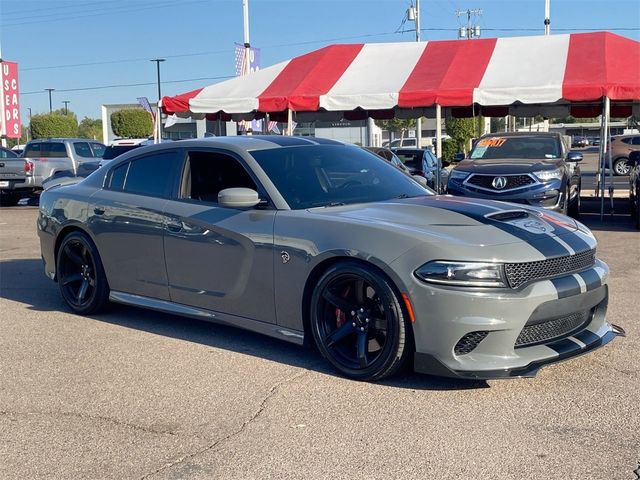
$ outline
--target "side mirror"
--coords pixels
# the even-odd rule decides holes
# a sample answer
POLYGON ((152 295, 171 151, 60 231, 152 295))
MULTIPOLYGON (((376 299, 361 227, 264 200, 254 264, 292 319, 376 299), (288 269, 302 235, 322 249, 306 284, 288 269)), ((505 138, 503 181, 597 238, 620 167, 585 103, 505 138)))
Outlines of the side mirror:
POLYGON ((567 156, 566 162, 580 162, 584 159, 582 153, 574 151, 570 151, 567 156))
POLYGON ((257 191, 247 188, 228 188, 221 190, 218 194, 218 205, 224 208, 250 208, 256 206, 260 201, 257 191))
POLYGON ((461 153, 456 153, 453 158, 454 163, 455 162, 459 162, 465 160, 466 156, 464 153, 460 152, 461 153))

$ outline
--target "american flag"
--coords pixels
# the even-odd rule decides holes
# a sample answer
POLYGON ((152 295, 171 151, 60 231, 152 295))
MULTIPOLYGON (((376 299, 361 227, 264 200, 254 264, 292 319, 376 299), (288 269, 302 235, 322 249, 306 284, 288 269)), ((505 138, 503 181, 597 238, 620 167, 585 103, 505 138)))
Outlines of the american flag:
POLYGON ((279 134, 280 134, 280 132, 276 121, 269 121, 268 124, 268 131, 271 132, 273 131, 274 133, 279 134))
POLYGON ((241 76, 246 74, 246 59, 245 48, 243 44, 235 43, 235 64, 236 76, 241 76))
POLYGON ((147 97, 137 97, 137 100, 140 105, 155 118, 155 116, 153 110, 147 97))

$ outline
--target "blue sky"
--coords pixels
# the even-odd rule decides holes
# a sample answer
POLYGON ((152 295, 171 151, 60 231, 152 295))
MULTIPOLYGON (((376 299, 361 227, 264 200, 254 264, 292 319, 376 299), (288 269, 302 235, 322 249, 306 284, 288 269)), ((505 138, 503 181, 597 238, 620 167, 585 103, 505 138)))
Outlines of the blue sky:
MULTIPOLYGON (((62 100, 70 101, 69 108, 82 117, 100 117, 100 104, 134 102, 137 96, 146 96, 155 101, 157 94, 155 64, 148 59, 163 57, 168 59, 162 66, 162 95, 173 95, 219 81, 213 78, 234 75, 234 42, 242 42, 242 0, 0 0, 0 37, 3 59, 19 62, 23 124, 27 106, 35 113, 48 111, 48 96, 43 89, 53 87, 53 108, 63 108, 62 100), (141 83, 147 85, 64 92, 60 90, 141 83)), ((249 0, 251 45, 261 48, 261 62, 263 67, 333 43, 412 41, 415 32, 398 32, 410 0, 249 0)), ((466 19, 458 19, 453 12, 470 8, 481 8, 484 14, 476 20, 483 30, 482 37, 498 37, 539 34, 543 31, 544 0, 421 0, 421 27, 423 40, 456 38, 456 30, 466 19)), ((552 33, 593 29, 629 29, 615 32, 640 41, 640 0, 551 0, 552 33)), ((408 22, 405 29, 414 28, 408 22)))

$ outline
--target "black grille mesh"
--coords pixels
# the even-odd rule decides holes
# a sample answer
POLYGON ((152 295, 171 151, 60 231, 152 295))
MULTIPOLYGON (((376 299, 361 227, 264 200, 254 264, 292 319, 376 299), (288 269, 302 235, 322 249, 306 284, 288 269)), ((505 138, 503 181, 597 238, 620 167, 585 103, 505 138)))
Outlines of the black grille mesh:
POLYGON ((509 263, 505 264, 505 271, 509 284, 511 288, 518 288, 525 284, 542 279, 555 277, 561 275, 586 269, 594 265, 595 261, 595 249, 594 249, 571 255, 560 257, 551 258, 539 261, 518 263, 509 263))
POLYGON ((476 348, 481 341, 488 335, 489 331, 475 331, 465 335, 459 340, 454 348, 455 355, 463 355, 469 353, 476 348))
POLYGON ((515 343, 515 347, 522 347, 546 342, 568 336, 582 327, 590 320, 591 314, 591 310, 580 312, 543 322, 525 326, 518 337, 515 343))
POLYGON ((506 186, 502 189, 498 190, 492 186, 492 182, 495 176, 491 175, 479 175, 475 174, 468 181, 468 183, 476 186, 497 191, 517 188, 532 184, 535 182, 529 175, 517 175, 503 176, 507 181, 506 186))

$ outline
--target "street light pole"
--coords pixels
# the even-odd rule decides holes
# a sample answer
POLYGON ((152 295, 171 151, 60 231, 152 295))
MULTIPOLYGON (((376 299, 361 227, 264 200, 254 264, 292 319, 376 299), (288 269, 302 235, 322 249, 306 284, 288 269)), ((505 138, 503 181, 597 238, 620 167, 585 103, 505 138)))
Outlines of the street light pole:
POLYGON ((156 62, 157 72, 157 85, 158 93, 157 114, 156 119, 158 126, 157 128, 158 132, 158 143, 160 143, 162 139, 162 123, 160 106, 161 96, 161 86, 160 67, 160 63, 166 61, 166 59, 160 58, 150 60, 153 62, 156 62))
POLYGON ((52 113, 52 92, 56 90, 52 88, 50 88, 43 89, 48 92, 49 98, 49 105, 50 113, 52 113))
MULTIPOLYGON (((420 42, 420 4, 419 0, 416 0, 415 23, 416 42, 420 42)), ((419 116, 416 121, 416 144, 417 148, 421 148, 422 130, 422 118, 423 117, 419 116)))

